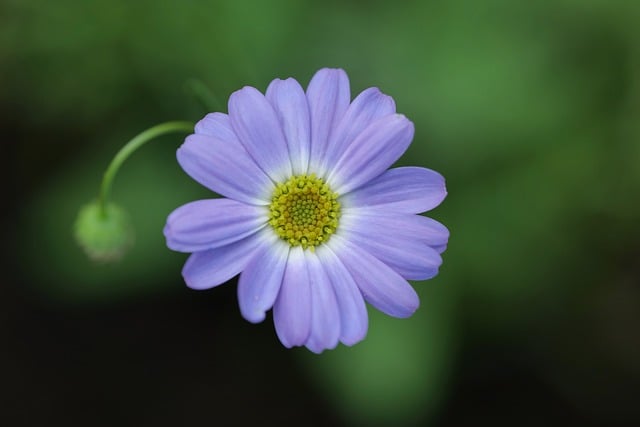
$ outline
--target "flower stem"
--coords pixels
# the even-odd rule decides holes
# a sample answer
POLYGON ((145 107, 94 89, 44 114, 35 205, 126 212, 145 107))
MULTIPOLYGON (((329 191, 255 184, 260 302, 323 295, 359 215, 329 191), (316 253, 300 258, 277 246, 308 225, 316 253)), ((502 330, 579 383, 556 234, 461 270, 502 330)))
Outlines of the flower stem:
POLYGON ((189 79, 186 83, 187 89, 191 92, 207 111, 222 111, 222 106, 219 100, 209 88, 201 81, 197 79, 189 79))
POLYGON ((106 208, 112 182, 120 167, 130 155, 147 142, 159 136, 175 132, 193 132, 194 124, 190 122, 182 121, 170 121, 154 126, 142 132, 126 143, 116 154, 106 170, 103 176, 100 189, 99 200, 100 212, 103 217, 106 216, 106 208))

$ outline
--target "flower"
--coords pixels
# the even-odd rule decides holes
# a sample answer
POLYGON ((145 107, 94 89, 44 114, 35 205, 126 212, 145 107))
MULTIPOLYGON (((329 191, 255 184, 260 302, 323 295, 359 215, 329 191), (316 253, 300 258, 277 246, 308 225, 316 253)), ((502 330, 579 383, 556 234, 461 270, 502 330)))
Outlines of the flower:
POLYGON ((407 318, 418 308, 419 298, 407 280, 424 280, 436 276, 450 233, 437 221, 418 214, 438 206, 446 195, 444 177, 429 169, 417 167, 388 168, 405 152, 413 138, 414 126, 405 116, 396 113, 394 100, 373 87, 365 90, 351 102, 348 76, 342 69, 322 69, 313 76, 306 93, 295 79, 273 80, 264 95, 253 87, 245 87, 230 95, 227 114, 212 113, 202 118, 177 152, 178 163, 196 181, 225 198, 193 201, 170 213, 164 231, 169 249, 191 253, 182 271, 186 284, 193 289, 213 288, 240 274, 237 290, 241 315, 250 322, 260 323, 272 307, 276 332, 284 347, 304 346, 317 354, 342 342, 350 346, 362 340, 368 331, 367 303, 390 316, 407 318))

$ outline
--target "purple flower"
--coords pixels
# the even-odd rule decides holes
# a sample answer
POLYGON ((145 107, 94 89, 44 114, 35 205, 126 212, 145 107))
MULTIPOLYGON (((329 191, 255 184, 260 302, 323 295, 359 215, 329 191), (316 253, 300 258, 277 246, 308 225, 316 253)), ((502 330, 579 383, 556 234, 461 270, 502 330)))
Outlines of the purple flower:
POLYGON ((245 87, 230 95, 229 114, 211 113, 198 122, 177 153, 178 162, 194 180, 226 198, 200 200, 183 205, 170 214, 164 231, 169 249, 191 254, 181 272, 189 288, 206 289, 220 285, 240 273, 237 290, 241 314, 250 322, 261 322, 272 307, 276 333, 285 347, 304 346, 317 353, 336 347, 338 341, 350 346, 362 340, 368 331, 368 318, 365 301, 386 314, 402 318, 412 315, 419 305, 419 298, 407 280, 424 280, 436 276, 448 241, 449 231, 437 221, 417 214, 436 208, 446 196, 444 177, 434 171, 418 167, 400 167, 387 170, 406 150, 414 135, 414 126, 404 115, 396 114, 394 100, 373 87, 365 90, 351 102, 348 76, 342 69, 322 69, 315 74, 305 92, 295 79, 273 80, 264 95, 253 87, 245 87))

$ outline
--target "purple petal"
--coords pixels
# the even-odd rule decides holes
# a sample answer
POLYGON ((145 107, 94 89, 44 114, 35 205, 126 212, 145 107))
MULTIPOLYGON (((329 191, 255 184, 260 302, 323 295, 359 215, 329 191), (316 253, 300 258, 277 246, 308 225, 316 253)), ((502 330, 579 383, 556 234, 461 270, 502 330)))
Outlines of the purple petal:
POLYGON ((290 158, 292 166, 293 173, 297 175, 306 174, 308 166, 310 145, 310 125, 309 108, 304 90, 296 80, 290 78, 286 80, 277 79, 272 81, 266 92, 266 97, 271 103, 277 115, 287 143, 290 158))
POLYGON ((331 134, 334 128, 338 126, 350 103, 350 90, 348 77, 342 69, 331 69, 325 68, 318 71, 310 81, 306 94, 309 106, 311 121, 311 150, 309 164, 311 171, 323 175, 321 168, 331 134))
POLYGON ((447 248, 447 244, 442 244, 444 245, 438 245, 432 246, 434 250, 435 250, 440 254, 442 254, 447 248))
POLYGON ((269 244, 263 246, 255 255, 247 265, 241 275, 238 284, 238 297, 240 309, 244 318, 253 323, 258 323, 264 320, 266 311, 273 307, 282 283, 290 246, 274 236, 270 237, 269 244))
POLYGON ((390 316, 402 318, 411 316, 419 306, 419 298, 415 291, 408 282, 392 269, 366 251, 335 234, 331 239, 329 244, 350 272, 361 291, 366 301, 382 312, 390 316))
POLYGON ((337 193, 344 194, 361 186, 381 174, 395 162, 407 149, 413 137, 414 129, 412 122, 402 115, 395 114, 379 119, 364 130, 347 149, 329 174, 327 180, 329 184, 337 193))
POLYGON ((291 166, 286 141, 276 113, 264 95, 254 88, 248 86, 233 93, 230 97, 228 105, 231 124, 240 141, 250 155, 265 173, 278 183, 291 176, 291 166))
POLYGON ((395 103, 391 97, 383 94, 378 88, 368 88, 359 94, 350 105, 342 119, 330 138, 323 164, 323 169, 330 169, 338 160, 357 136, 373 122, 382 117, 395 113, 395 103))
POLYGON ((429 169, 417 167, 402 167, 388 170, 365 185, 354 191, 344 195, 341 200, 346 206, 382 208, 388 210, 414 214, 428 211, 439 205, 447 195, 444 178, 438 173, 429 169))
POLYGON ((385 227, 379 223, 368 222, 366 217, 361 217, 357 215, 345 215, 341 220, 340 228, 341 236, 373 255, 408 280, 424 280, 429 279, 437 275, 439 266, 443 263, 440 254, 424 242, 415 237, 406 236, 404 232, 400 233, 394 231, 399 228, 403 228, 405 224, 402 217, 389 218, 385 227))
POLYGON ((361 341, 366 336, 368 328, 368 316, 364 300, 360 291, 351 275, 337 256, 329 249, 327 245, 323 245, 317 249, 317 255, 321 262, 330 280, 336 295, 337 306, 338 305, 341 327, 339 340, 349 346, 361 341))
POLYGON ((276 332, 280 340, 285 347, 301 346, 305 344, 310 334, 311 322, 311 291, 309 281, 309 274, 302 248, 298 246, 291 249, 287 263, 281 288, 274 306, 273 315, 276 332))
POLYGON ((174 210, 168 217, 164 230, 168 248, 182 252, 196 252, 227 245, 255 233, 265 225, 267 217, 266 208, 249 205, 229 199, 217 199, 201 200, 188 203, 174 210))
POLYGON ((340 229, 346 231, 374 237, 379 236, 389 236, 406 241, 415 240, 434 248, 440 254, 446 247, 449 237, 449 232, 446 227, 434 219, 420 215, 391 212, 377 209, 363 208, 348 208, 343 210, 343 214, 340 220, 340 229))
POLYGON ((195 125, 195 133, 214 137, 226 143, 234 143, 238 145, 241 145, 231 125, 229 116, 222 113, 217 112, 213 113, 209 113, 195 125))
POLYGON ((273 184, 267 176, 256 164, 240 144, 228 141, 224 141, 211 136, 200 134, 195 134, 187 137, 185 143, 177 150, 177 159, 182 168, 196 181, 213 191, 226 197, 250 204, 265 205, 269 203, 270 194, 273 184))
POLYGON ((340 316, 335 293, 328 276, 316 254, 310 251, 305 251, 305 256, 309 273, 311 294, 311 327, 310 334, 305 344, 307 348, 316 353, 320 353, 326 349, 331 349, 335 348, 338 342, 341 328, 340 323, 340 316))
POLYGON ((183 267, 182 274, 188 287, 198 290, 207 289, 217 286, 229 280, 241 272, 254 255, 254 251, 262 244, 266 244, 264 236, 260 233, 256 233, 246 238, 228 245, 205 251, 192 253, 183 267))

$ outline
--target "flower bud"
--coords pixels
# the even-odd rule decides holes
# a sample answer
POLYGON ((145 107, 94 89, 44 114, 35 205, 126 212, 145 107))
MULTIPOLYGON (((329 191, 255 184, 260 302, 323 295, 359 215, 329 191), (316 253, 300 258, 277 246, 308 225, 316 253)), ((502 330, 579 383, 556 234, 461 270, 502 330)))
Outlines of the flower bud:
POLYGON ((74 234, 76 240, 90 258, 95 261, 108 262, 119 260, 133 244, 133 230, 126 212, 118 206, 110 202, 103 211, 98 202, 93 202, 82 207, 74 225, 74 234))

